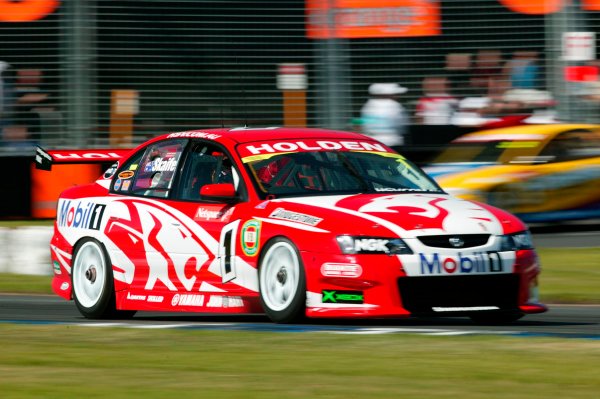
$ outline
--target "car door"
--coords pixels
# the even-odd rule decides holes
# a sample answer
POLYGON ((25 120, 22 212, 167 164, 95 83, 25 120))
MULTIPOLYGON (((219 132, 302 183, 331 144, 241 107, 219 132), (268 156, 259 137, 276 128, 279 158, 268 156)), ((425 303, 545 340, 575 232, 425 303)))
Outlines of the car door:
POLYGON ((182 258, 181 254, 195 252, 202 259, 208 258, 202 248, 190 231, 191 222, 187 221, 172 201, 168 200, 173 191, 178 169, 188 140, 164 140, 150 144, 125 163, 113 181, 109 206, 109 219, 104 233, 110 241, 108 247, 113 265, 115 280, 127 283, 130 289, 147 291, 153 293, 193 290, 196 278, 187 274, 188 260, 182 258))
POLYGON ((239 219, 233 218, 240 198, 230 200, 215 198, 206 198, 201 195, 202 186, 216 184, 233 184, 236 188, 236 192, 243 193, 239 177, 239 173, 224 148, 212 142, 196 141, 190 145, 177 186, 170 200, 177 203, 176 207, 189 219, 193 221, 195 225, 191 230, 203 247, 207 257, 203 262, 197 256, 198 251, 193 246, 181 247, 182 252, 177 255, 184 259, 196 256, 198 261, 195 265, 195 274, 198 278, 198 287, 199 291, 222 292, 238 292, 240 287, 236 284, 229 284, 236 276, 236 240, 238 236, 239 219))

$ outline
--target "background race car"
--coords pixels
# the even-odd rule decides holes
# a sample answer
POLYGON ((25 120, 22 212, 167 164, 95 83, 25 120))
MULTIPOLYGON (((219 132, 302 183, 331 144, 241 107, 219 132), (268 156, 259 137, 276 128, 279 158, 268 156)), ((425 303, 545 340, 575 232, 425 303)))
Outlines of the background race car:
POLYGON ((557 124, 521 126, 483 131, 467 134, 456 139, 430 164, 423 169, 447 191, 459 197, 488 203, 511 211, 526 222, 548 222, 595 218, 600 217, 600 143, 600 125, 557 124))

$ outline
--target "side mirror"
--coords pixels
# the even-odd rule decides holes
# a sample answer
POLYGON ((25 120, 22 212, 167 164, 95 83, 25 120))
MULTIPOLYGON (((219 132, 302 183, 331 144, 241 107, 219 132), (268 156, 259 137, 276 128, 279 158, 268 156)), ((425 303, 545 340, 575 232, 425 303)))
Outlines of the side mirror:
POLYGON ((200 190, 200 195, 202 199, 214 200, 229 201, 236 199, 236 193, 234 185, 231 183, 220 183, 216 184, 207 184, 202 186, 200 190))

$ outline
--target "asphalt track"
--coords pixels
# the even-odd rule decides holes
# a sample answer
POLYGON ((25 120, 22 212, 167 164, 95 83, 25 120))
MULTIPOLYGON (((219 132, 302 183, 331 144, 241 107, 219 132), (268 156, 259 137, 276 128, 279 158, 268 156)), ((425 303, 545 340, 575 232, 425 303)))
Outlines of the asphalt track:
POLYGON ((595 222, 592 224, 586 224, 582 223, 576 224, 559 224, 530 226, 533 236, 533 240, 536 247, 545 248, 550 248, 567 247, 571 248, 592 247, 600 247, 600 226, 595 222))
POLYGON ((209 315, 138 312, 134 318, 127 320, 89 320, 82 317, 72 301, 66 301, 58 297, 43 295, 32 296, 22 295, 0 294, 0 323, 36 325, 75 325, 102 328, 109 327, 159 329, 171 328, 193 330, 288 332, 316 332, 346 334, 400 334, 405 333, 446 336, 461 335, 499 335, 529 337, 546 337, 588 339, 596 340, 600 339, 600 305, 551 305, 547 313, 535 315, 529 315, 514 323, 503 325, 478 325, 466 318, 446 318, 387 320, 310 320, 301 324, 284 325, 272 323, 263 315, 235 315, 221 316, 209 315))

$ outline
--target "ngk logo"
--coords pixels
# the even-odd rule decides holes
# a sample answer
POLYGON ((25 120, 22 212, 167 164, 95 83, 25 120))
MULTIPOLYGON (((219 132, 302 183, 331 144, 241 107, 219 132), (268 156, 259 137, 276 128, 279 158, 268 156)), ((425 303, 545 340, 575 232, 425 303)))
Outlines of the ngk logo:
POLYGON ((367 238, 361 239, 356 239, 354 243, 356 253, 357 252, 387 252, 388 250, 386 245, 390 240, 383 239, 367 238))

